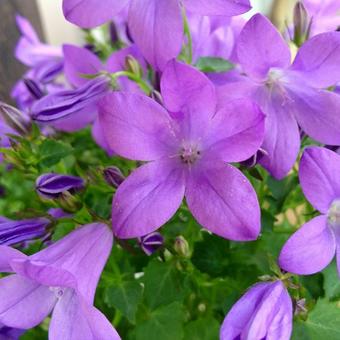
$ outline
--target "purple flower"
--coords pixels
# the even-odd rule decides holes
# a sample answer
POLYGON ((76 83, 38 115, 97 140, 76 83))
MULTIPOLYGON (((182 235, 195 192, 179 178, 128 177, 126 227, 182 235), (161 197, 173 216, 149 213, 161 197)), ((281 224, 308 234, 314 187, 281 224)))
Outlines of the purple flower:
POLYGON ((63 8, 65 17, 71 22, 85 28, 95 27, 110 20, 117 14, 129 3, 128 23, 130 32, 133 39, 148 62, 155 68, 159 70, 163 70, 167 62, 178 55, 181 49, 183 41, 183 22, 181 10, 182 5, 187 10, 195 14, 202 15, 232 16, 241 14, 247 12, 250 8, 249 0, 186 0, 182 1, 176 0, 171 1, 165 0, 149 0, 145 1, 135 0, 105 0, 100 2, 92 0, 63 0, 63 8))
POLYGON ((21 335, 23 335, 25 331, 25 330, 13 328, 1 325, 1 322, 0 324, 0 340, 19 340, 21 335))
POLYGON ((84 181, 82 178, 74 176, 52 173, 47 173, 49 174, 44 174, 37 178, 36 183, 36 189, 39 195, 43 197, 52 199, 57 198, 67 191, 74 192, 83 188, 84 186, 84 181))
POLYGON ((323 270, 331 261, 337 253, 338 272, 340 277, 340 263, 339 254, 340 238, 340 155, 330 150, 319 147, 309 147, 304 152, 300 163, 299 176, 301 186, 305 196, 315 209, 319 211, 321 215, 314 218, 302 226, 291 236, 282 249, 279 259, 279 263, 282 268, 287 271, 298 274, 312 274, 323 270))
POLYGON ((255 104, 247 100, 234 101, 217 111, 215 88, 206 76, 192 67, 174 61, 169 63, 162 76, 161 87, 166 110, 160 104, 145 96, 123 92, 115 92, 106 96, 99 104, 99 116, 108 145, 121 156, 134 160, 140 160, 149 162, 133 172, 119 187, 113 200, 112 211, 112 220, 114 232, 119 238, 131 238, 140 237, 156 230, 170 219, 180 206, 184 196, 193 215, 202 226, 219 235, 234 240, 251 240, 256 239, 260 230, 260 211, 255 191, 241 171, 225 162, 237 162, 247 159, 256 152, 262 141, 264 129, 264 116, 255 104))
POLYGON ((335 31, 340 25, 340 19, 339 15, 340 7, 340 0, 325 0, 321 1, 311 0, 303 0, 304 5, 307 9, 309 15, 312 19, 311 33, 314 35, 325 32, 330 31, 335 31))
POLYGON ((109 340, 121 339, 110 323, 101 312, 92 306, 96 287, 101 273, 111 250, 113 238, 112 234, 106 225, 97 223, 81 227, 64 238, 45 249, 31 256, 27 256, 9 247, 1 246, 0 253, 0 271, 14 273, 0 280, 0 322, 9 327, 27 329, 34 327, 40 323, 52 312, 49 334, 49 339, 72 339, 76 338, 89 339, 105 339, 109 340))
POLYGON ((145 252, 146 255, 150 256, 160 248, 163 246, 164 240, 163 236, 159 233, 158 232, 154 232, 140 238, 139 242, 140 244, 141 249, 145 252))
POLYGON ((220 332, 220 340, 250 339, 255 340, 266 339, 285 340, 289 340, 292 330, 293 309, 291 299, 282 281, 277 281, 273 282, 259 283, 251 287, 232 308, 224 320, 220 332))
POLYGON ((312 38, 302 45, 292 65, 290 52, 288 47, 277 30, 264 16, 257 14, 250 19, 240 34, 237 49, 238 59, 248 78, 219 87, 220 101, 222 106, 225 101, 230 101, 230 96, 237 98, 246 96, 251 98, 258 103, 266 115, 266 133, 262 148, 269 154, 259 161, 275 178, 281 179, 288 173, 293 166, 298 154, 300 146, 300 126, 305 133, 320 143, 334 145, 340 145, 340 97, 334 93, 322 89, 336 84, 340 78, 340 32, 323 33, 312 38))
POLYGON ((112 186, 116 188, 117 188, 122 184, 125 179, 125 176, 124 176, 119 168, 114 166, 107 167, 109 168, 104 169, 104 177, 107 183, 112 186))
POLYGON ((39 218, 29 219, 17 221, 11 220, 4 217, 0 217, 0 245, 12 245, 38 238, 45 237, 48 233, 46 229, 49 224, 50 224, 50 220, 43 218, 39 218))

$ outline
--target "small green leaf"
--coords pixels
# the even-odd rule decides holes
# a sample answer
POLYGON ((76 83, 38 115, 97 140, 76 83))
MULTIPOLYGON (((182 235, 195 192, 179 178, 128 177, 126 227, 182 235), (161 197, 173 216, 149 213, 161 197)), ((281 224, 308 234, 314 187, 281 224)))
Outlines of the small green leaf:
POLYGON ((227 60, 223 59, 224 58, 210 57, 202 57, 200 58, 199 58, 196 64, 196 66, 200 71, 210 73, 217 73, 226 72, 232 70, 235 66, 227 60))
POLYGON ((161 305, 169 304, 169 303, 183 299, 182 298, 183 294, 180 277, 173 263, 169 262, 163 263, 157 260, 153 260, 155 261, 151 261, 145 270, 145 281, 144 279, 145 287, 145 295, 146 301, 149 307, 153 309, 161 305))
POLYGON ((191 322, 186 325, 184 330, 185 334, 184 339, 187 340, 214 340, 218 339, 220 326, 219 322, 215 319, 211 317, 208 317, 200 319, 191 322))
POLYGON ((339 277, 338 275, 335 261, 334 261, 323 271, 324 281, 324 286, 325 296, 330 299, 334 299, 340 296, 340 282, 339 277))
POLYGON ((121 282, 114 285, 108 287, 105 291, 104 301, 108 306, 117 308, 130 322, 134 323, 137 310, 139 304, 142 298, 142 294, 143 290, 142 286, 136 281, 128 281, 126 282, 121 282))
POLYGON ((183 328, 182 324, 184 316, 182 308, 181 303, 175 302, 169 305, 162 306, 153 311, 149 316, 147 320, 141 323, 136 327, 135 334, 136 335, 135 339, 138 340, 179 340, 183 339, 183 328))
POLYGON ((58 163, 62 159, 72 153, 72 147, 67 144, 55 140, 49 139, 43 141, 39 148, 40 160, 40 165, 46 167, 50 167, 58 163))

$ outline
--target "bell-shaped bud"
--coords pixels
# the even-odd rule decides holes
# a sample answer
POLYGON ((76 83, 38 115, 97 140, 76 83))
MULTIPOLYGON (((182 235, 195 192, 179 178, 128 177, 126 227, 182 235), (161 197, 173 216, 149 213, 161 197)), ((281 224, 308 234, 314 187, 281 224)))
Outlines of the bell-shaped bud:
POLYGON ((79 177, 60 174, 52 173, 44 174, 37 178, 36 183, 36 189, 39 195, 45 198, 54 199, 58 198, 64 194, 69 193, 73 193, 83 188, 84 186, 84 180, 79 177))
POLYGON ((175 251, 180 255, 184 257, 188 257, 190 256, 190 252, 189 245, 185 238, 182 236, 178 236, 177 238, 176 236, 174 247, 175 251))
POLYGON ((140 238, 139 241, 141 249, 149 256, 153 254, 156 251, 163 246, 164 242, 164 238, 161 234, 157 232, 153 232, 140 238))
POLYGON ((297 46, 301 46, 308 38, 309 37, 311 21, 309 17, 308 13, 302 1, 298 1, 295 6, 294 9, 293 19, 294 27, 294 41, 297 46))
POLYGON ((103 170, 104 177, 107 183, 115 188, 118 188, 121 183, 125 180, 125 176, 124 176, 119 168, 114 166, 111 166, 103 170))
POLYGON ((9 126, 14 130, 18 132, 21 135, 25 135, 29 133, 31 127, 31 123, 29 117, 14 107, 5 103, 1 102, 0 103, 0 115, 1 117, 7 124, 9 126))
POLYGON ((134 74, 140 78, 142 78, 143 74, 143 71, 139 63, 132 55, 128 55, 125 60, 125 66, 126 70, 134 74))
POLYGON ((46 93, 42 90, 38 83, 32 79, 26 78, 24 78, 23 81, 27 89, 31 95, 34 99, 38 100, 45 96, 46 93))

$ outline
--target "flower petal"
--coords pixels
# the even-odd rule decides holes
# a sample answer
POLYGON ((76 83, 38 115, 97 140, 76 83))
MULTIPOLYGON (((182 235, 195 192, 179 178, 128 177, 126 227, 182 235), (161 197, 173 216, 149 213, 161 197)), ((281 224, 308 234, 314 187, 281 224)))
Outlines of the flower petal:
POLYGON ((278 96, 273 96, 268 99, 265 105, 261 106, 266 115, 265 138, 262 147, 267 153, 260 161, 260 164, 270 172, 272 176, 278 179, 282 179, 292 168, 297 158, 300 146, 300 135, 297 123, 295 118, 285 103, 285 99, 278 96))
POLYGON ((8 246, 1 246, 0 244, 0 272, 13 272, 13 270, 10 265, 10 262, 14 259, 23 259, 27 258, 27 256, 19 251, 15 249, 8 246))
POLYGON ((103 70, 104 68, 99 58, 93 53, 87 49, 76 46, 70 45, 63 45, 64 63, 64 72, 67 79, 72 85, 76 87, 81 86, 90 80, 83 75, 94 75, 103 70))
POLYGON ((265 116, 256 104, 247 99, 239 99, 231 102, 218 111, 212 120, 212 124, 207 141, 209 145, 209 152, 218 154, 220 158, 227 162, 239 162, 247 159, 256 153, 263 141, 265 128, 264 120, 265 116))
POLYGON ((93 0, 63 0, 63 11, 66 18, 70 22, 79 26, 83 28, 92 28, 100 25, 110 20, 117 14, 121 11, 128 2, 128 0, 107 0, 103 1, 93 0))
POLYGON ((99 102, 99 119, 103 129, 106 140, 110 148, 122 156, 130 159, 146 161, 157 159, 170 154, 174 151, 175 140, 172 128, 172 123, 170 117, 164 108, 151 99, 143 95, 121 92, 116 92, 108 95, 99 102))
POLYGON ((245 13, 251 9, 251 6, 249 0, 183 0, 184 5, 190 12, 202 15, 213 16, 218 16, 222 15, 227 16, 234 16, 239 15, 245 13))
POLYGON ((215 168, 211 168, 210 161, 198 168, 193 168, 189 177, 185 195, 189 208, 193 215, 201 225, 216 234, 225 238, 237 241, 247 241, 256 239, 260 231, 260 209, 256 194, 253 188, 245 176, 237 169, 230 165, 222 164, 215 168))
POLYGON ((50 289, 18 275, 10 275, 0 280, 0 322, 10 327, 25 329, 28 329, 36 326, 44 320, 48 316, 55 304, 57 299, 50 289))
POLYGON ((143 236, 157 229, 169 220, 175 213, 179 207, 184 196, 185 184, 183 169, 176 164, 175 161, 155 161, 142 166, 133 172, 119 187, 113 200, 112 207, 112 221, 114 233, 118 238, 131 238, 143 236))
POLYGON ((291 98, 290 109, 295 116, 299 124, 306 133, 308 135, 319 142, 324 144, 335 145, 340 145, 340 96, 335 93, 323 90, 317 90, 297 84, 293 85, 290 85, 288 90, 290 98, 291 98))
MULTIPOLYGON (((111 251, 113 239, 112 233, 107 225, 99 223, 93 223, 77 229, 60 240, 43 250, 29 257, 31 260, 43 262, 57 268, 63 269, 73 274, 77 281, 78 290, 88 303, 93 303, 94 295, 99 278, 108 257, 111 251)), ((59 284, 63 286, 63 280, 59 284)))
POLYGON ((335 254, 336 243, 334 235, 327 225, 327 218, 325 215, 321 215, 304 224, 300 229, 291 236, 282 248, 279 258, 279 264, 282 269, 295 274, 305 275, 317 273, 325 268, 331 261, 335 254))
POLYGON ((325 214, 327 213, 333 200, 340 198, 340 180, 339 176, 340 170, 340 156, 336 153, 327 149, 319 147, 308 147, 304 152, 301 159, 299 169, 299 178, 303 192, 307 199, 312 204, 314 208, 325 214))
POLYGON ((340 70, 339 66, 340 62, 340 32, 326 32, 313 37, 301 46, 295 59, 291 69, 297 72, 302 76, 304 81, 313 87, 324 88, 334 85, 340 80, 340 70))
POLYGON ((267 18, 260 14, 256 14, 246 24, 240 34, 237 45, 237 53, 240 64, 246 73, 252 78, 261 80, 265 79, 268 72, 272 67, 281 68, 287 68, 290 64, 290 52, 288 46, 280 34, 270 21, 267 18))
POLYGON ((178 0, 150 0, 146 1, 132 0, 129 10, 129 16, 128 20, 130 32, 135 43, 136 43, 146 60, 155 68, 162 71, 168 61, 176 57, 180 52, 183 40, 183 25, 181 12, 178 0))

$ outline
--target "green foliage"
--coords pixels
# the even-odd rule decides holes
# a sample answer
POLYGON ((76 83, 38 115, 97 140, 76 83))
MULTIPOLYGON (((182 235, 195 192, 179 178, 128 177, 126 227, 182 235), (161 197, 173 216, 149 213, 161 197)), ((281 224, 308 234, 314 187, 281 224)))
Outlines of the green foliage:
POLYGON ((217 73, 226 72, 232 70, 235 66, 227 60, 223 59, 224 58, 212 57, 202 57, 200 58, 199 58, 196 64, 196 66, 200 71, 208 73, 217 73))

